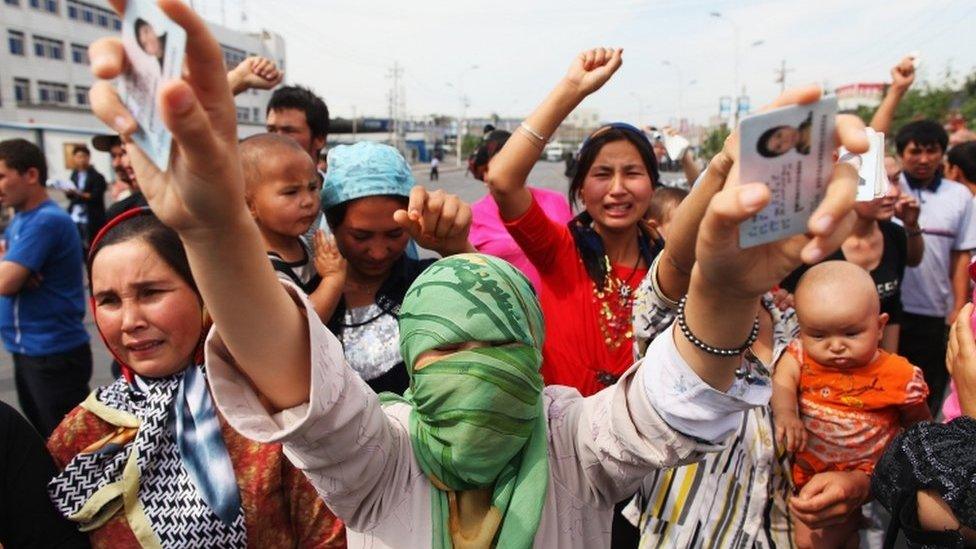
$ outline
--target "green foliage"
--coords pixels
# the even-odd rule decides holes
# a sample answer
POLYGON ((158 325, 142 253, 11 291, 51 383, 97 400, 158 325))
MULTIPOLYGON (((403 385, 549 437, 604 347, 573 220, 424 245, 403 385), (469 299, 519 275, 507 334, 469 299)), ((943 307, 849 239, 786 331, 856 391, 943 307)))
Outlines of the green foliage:
POLYGON ((480 134, 468 133, 463 136, 461 151, 462 151, 462 158, 466 158, 475 151, 475 150, 480 144, 482 140, 482 136, 480 134))
POLYGON ((702 143, 700 155, 699 156, 707 161, 709 160, 722 150, 725 141, 731 132, 725 123, 710 131, 710 132, 702 143))
MULTIPOLYGON (((948 73, 942 84, 936 85, 929 83, 920 86, 917 84, 904 95, 895 112, 891 129, 892 136, 905 124, 914 120, 929 119, 945 123, 950 112, 958 110, 966 119, 971 127, 976 120, 976 70, 966 77, 965 81, 960 85, 948 73)), ((855 112, 867 125, 870 121, 875 109, 861 107, 855 112)))

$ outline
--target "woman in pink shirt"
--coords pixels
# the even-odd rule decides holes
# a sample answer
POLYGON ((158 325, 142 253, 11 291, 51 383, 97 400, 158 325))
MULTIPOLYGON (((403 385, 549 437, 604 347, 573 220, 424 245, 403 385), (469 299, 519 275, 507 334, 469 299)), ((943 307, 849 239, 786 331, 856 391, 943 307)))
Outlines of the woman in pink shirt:
MULTIPOLYGON (((541 280, 538 272, 512 237, 502 222, 497 205, 491 194, 487 194, 471 206, 473 218, 469 236, 469 240, 479 252, 495 256, 505 260, 513 265, 529 278, 538 293, 541 288, 541 280)), ((502 148, 512 133, 502 130, 494 130, 487 135, 470 160, 470 170, 478 180, 484 181, 490 159, 502 148)), ((542 188, 528 187, 535 200, 551 220, 564 224, 573 219, 567 198, 558 192, 542 188)))

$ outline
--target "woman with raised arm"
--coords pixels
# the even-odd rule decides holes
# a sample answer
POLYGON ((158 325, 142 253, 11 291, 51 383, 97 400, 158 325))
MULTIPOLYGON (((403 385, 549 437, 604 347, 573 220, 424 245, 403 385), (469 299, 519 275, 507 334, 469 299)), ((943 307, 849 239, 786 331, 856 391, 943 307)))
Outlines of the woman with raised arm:
POLYGON ((47 487, 57 511, 89 535, 93 547, 165 547, 346 548, 344 527, 321 501, 307 478, 285 457, 281 445, 253 442, 232 429, 216 410, 204 372, 203 343, 209 322, 178 235, 159 221, 148 208, 137 208, 115 217, 93 241, 88 264, 93 313, 97 330, 122 369, 123 376, 93 393, 66 416, 48 440, 48 447, 60 471, 47 487))
MULTIPOLYGON (((543 350, 543 376, 546 383, 573 386, 586 397, 614 383, 633 361, 631 312, 635 290, 662 250, 661 244, 643 224, 654 187, 660 183, 656 160, 651 143, 640 129, 624 123, 613 123, 595 130, 583 144, 569 190, 569 202, 582 205, 583 211, 566 225, 549 219, 526 183, 526 178, 555 129, 585 97, 601 88, 622 64, 622 50, 599 48, 579 54, 565 75, 537 109, 521 125, 493 160, 485 179, 507 229, 541 276, 541 301, 548 335, 543 350)), ((667 261, 660 273, 662 285, 676 297, 683 296, 691 263, 687 258, 679 272, 674 270, 675 261, 667 261)))
MULTIPOLYGON (((237 154, 235 110, 225 83, 211 77, 222 61, 220 47, 199 17, 178 0, 161 0, 160 7, 188 33, 187 79, 164 84, 160 93, 161 112, 177 144, 166 172, 156 171, 141 151, 133 158, 152 208, 179 233, 216 328, 207 342, 208 373, 218 406, 234 426, 251 439, 282 442, 294 463, 302 468, 337 515, 346 520, 351 547, 505 547, 608 547, 612 507, 652 469, 698 458, 733 429, 743 410, 769 399, 768 386, 735 377, 754 325, 759 295, 804 259, 812 262, 839 245, 852 207, 856 173, 839 167, 806 235, 742 251, 736 247, 738 226, 770 200, 766 186, 730 184, 712 199, 697 242, 700 261, 691 274, 689 293, 680 315, 695 338, 669 331, 654 341, 641 365, 628 371, 617 384, 588 399, 560 387, 543 388, 539 370, 544 333, 539 306, 526 279, 501 260, 474 254, 455 255, 430 266, 409 288, 400 313, 400 347, 411 376, 411 388, 402 398, 382 403, 343 361, 342 349, 297 290, 279 282, 265 258, 257 230, 247 215, 237 154)), ((93 107, 98 116, 129 134, 135 125, 109 84, 102 80, 95 89, 93 107)), ((454 242, 461 236, 424 202, 416 200, 402 214, 434 237, 454 242)), ((116 39, 104 39, 94 44, 93 69, 100 78, 114 78, 122 69, 124 56, 116 39)), ((858 121, 839 123, 847 148, 862 151, 868 148, 858 121)))

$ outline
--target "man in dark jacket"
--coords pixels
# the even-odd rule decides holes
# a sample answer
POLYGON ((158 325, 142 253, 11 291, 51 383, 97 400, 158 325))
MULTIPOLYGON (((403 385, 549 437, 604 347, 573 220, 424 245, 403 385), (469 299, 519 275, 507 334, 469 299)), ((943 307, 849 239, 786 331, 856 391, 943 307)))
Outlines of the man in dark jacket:
POLYGON ((107 184, 105 178, 90 164, 90 151, 85 145, 78 145, 73 150, 72 156, 75 168, 71 173, 70 178, 78 191, 67 191, 66 195, 69 200, 68 212, 79 229, 79 233, 86 248, 105 222, 105 211, 104 196, 107 184))

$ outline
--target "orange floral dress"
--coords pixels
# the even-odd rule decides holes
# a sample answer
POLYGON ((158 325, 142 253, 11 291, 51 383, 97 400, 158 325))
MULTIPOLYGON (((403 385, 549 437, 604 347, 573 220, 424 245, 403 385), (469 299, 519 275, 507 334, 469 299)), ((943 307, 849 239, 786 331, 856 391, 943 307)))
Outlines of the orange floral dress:
MULTIPOLYGON (((247 534, 247 546, 253 548, 308 548, 337 549, 346 547, 345 526, 326 506, 302 472, 294 467, 284 455, 280 444, 261 444, 245 438, 230 427, 223 418, 219 416, 221 430, 239 487, 247 534)), ((59 469, 63 469, 78 453, 112 433, 117 428, 79 405, 67 415, 48 440, 47 446, 59 469)), ((136 548, 140 546, 121 509, 103 525, 90 532, 90 540, 93 548, 136 548)))
POLYGON ((799 388, 799 414, 808 434, 806 448, 794 456, 793 480, 797 489, 805 485, 814 474, 827 471, 847 471, 860 470, 871 475, 875 464, 891 441, 902 429, 900 417, 901 409, 925 402, 929 391, 921 370, 910 363, 903 357, 880 350, 877 358, 863 368, 841 369, 820 365, 803 352, 799 340, 795 340, 790 349, 801 365, 799 388))

